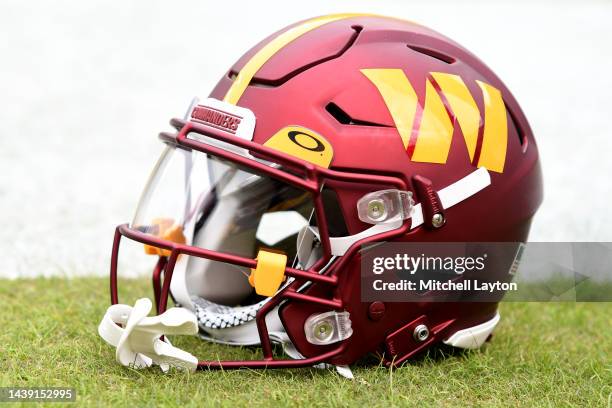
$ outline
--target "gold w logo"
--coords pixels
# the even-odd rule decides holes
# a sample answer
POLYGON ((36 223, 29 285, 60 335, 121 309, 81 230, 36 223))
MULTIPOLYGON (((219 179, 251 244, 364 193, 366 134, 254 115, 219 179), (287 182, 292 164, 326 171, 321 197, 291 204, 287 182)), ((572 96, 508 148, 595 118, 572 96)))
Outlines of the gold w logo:
POLYGON ((497 172, 503 172, 507 146, 507 125, 506 110, 500 91, 487 83, 476 81, 482 91, 484 104, 484 123, 481 130, 481 114, 468 88, 459 76, 440 72, 432 72, 427 80, 425 100, 419 120, 415 120, 420 107, 417 95, 403 70, 399 69, 362 69, 361 71, 377 88, 385 102, 394 121, 405 148, 411 153, 411 160, 419 162, 446 163, 450 149, 455 122, 459 124, 469 154, 470 162, 474 163, 480 131, 482 134, 482 141, 477 166, 497 172))

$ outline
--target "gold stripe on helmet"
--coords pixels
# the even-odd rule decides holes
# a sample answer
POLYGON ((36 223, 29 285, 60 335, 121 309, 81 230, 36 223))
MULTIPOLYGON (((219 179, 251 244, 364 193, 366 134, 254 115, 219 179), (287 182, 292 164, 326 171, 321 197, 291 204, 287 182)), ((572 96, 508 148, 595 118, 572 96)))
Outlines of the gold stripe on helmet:
POLYGON ((328 23, 353 17, 366 16, 366 14, 336 14, 319 17, 308 20, 282 33, 271 41, 257 52, 244 66, 240 71, 224 97, 224 101, 236 105, 240 99, 254 76, 269 59, 288 44, 302 35, 328 23))

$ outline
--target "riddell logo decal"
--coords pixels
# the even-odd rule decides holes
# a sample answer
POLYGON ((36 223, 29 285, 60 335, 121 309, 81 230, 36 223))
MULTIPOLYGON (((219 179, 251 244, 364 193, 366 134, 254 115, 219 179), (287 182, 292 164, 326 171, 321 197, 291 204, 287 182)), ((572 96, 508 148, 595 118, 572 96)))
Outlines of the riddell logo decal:
POLYGON ((219 110, 212 108, 198 105, 193 110, 191 114, 191 118, 210 126, 230 133, 235 134, 242 120, 242 118, 238 116, 219 110))

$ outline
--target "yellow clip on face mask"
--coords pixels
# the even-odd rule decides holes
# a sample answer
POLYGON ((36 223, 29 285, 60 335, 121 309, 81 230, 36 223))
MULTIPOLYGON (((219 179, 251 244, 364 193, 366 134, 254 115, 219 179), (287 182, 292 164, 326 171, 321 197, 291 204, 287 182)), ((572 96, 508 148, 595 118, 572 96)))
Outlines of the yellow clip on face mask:
MULTIPOLYGON (((154 218, 151 225, 158 228, 154 235, 164 240, 170 241, 175 243, 182 244, 186 244, 186 239, 183 233, 183 226, 176 224, 174 220, 170 218, 154 218)), ((170 256, 171 251, 153 246, 145 244, 144 249, 145 253, 151 255, 170 256)))
POLYGON ((287 255, 263 250, 259 250, 257 258, 257 265, 255 269, 251 269, 251 273, 249 277, 249 283, 254 287, 257 294, 269 297, 274 295, 285 279, 284 273, 287 262, 287 255))

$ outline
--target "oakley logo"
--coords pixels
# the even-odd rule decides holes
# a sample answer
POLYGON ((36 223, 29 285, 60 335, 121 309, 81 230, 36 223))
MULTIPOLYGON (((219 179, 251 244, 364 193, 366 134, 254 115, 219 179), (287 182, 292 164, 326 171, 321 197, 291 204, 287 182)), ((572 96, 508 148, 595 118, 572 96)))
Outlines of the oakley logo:
POLYGON ((420 104, 416 92, 402 69, 362 69, 361 71, 378 89, 393 119, 404 146, 412 161, 444 164, 447 160, 451 145, 455 122, 459 124, 471 163, 495 172, 503 172, 505 162, 508 139, 506 108, 500 91, 487 83, 476 81, 482 93, 485 114, 481 113, 470 91, 462 79, 456 75, 438 72, 431 72, 426 81, 426 92, 424 104, 420 104))
POLYGON ((230 133, 235 134, 242 120, 242 118, 226 112, 212 108, 199 105, 192 110, 191 118, 210 126, 230 133))
POLYGON ((299 131, 289 131, 287 135, 290 140, 297 145, 304 149, 309 150, 315 152, 321 152, 325 150, 325 147, 321 141, 314 136, 310 134, 299 131))
POLYGON ((280 130, 263 144, 266 146, 322 167, 329 167, 333 158, 333 149, 330 143, 321 135, 309 129, 298 126, 288 126, 280 130))

